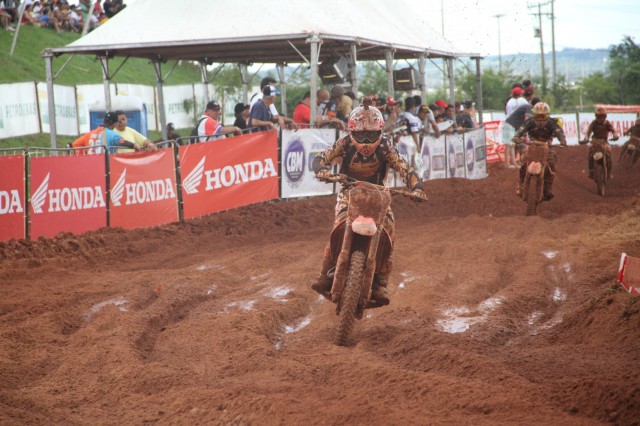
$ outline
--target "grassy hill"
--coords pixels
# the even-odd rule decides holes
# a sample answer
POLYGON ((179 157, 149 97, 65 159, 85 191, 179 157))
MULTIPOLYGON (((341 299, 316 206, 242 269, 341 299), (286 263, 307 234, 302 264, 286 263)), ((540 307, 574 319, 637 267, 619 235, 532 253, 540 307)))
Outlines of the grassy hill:
MULTIPOLYGON (((0 61, 2 65, 0 75, 0 83, 6 83, 32 81, 46 81, 45 68, 45 61, 39 56, 43 49, 53 47, 63 47, 80 38, 80 34, 67 32, 58 34, 55 30, 22 26, 18 38, 13 56, 9 56, 14 34, 6 31, 0 31, 0 61)), ((75 55, 66 66, 55 81, 56 84, 70 85, 81 84, 102 83, 102 70, 99 62, 91 55, 75 55)), ((152 66, 147 60, 130 58, 111 81, 115 83, 131 83, 151 85, 156 85, 155 74, 152 66)), ((200 73, 198 67, 189 62, 182 62, 175 69, 165 83, 170 85, 191 83, 200 81, 200 73)), ((53 60, 54 74, 58 72, 65 62, 69 59, 70 55, 64 55, 53 60)), ((116 58, 110 61, 110 68, 113 73, 125 59, 116 58)), ((169 62, 162 68, 168 72, 174 63, 169 62)))
MULTIPOLYGON (((13 57, 10 52, 14 34, 0 29, 0 84, 31 81, 46 81, 45 62, 39 55, 45 48, 65 46, 80 38, 79 34, 67 32, 58 34, 55 30, 21 26, 13 57)), ((55 81, 55 84, 68 85, 102 83, 102 69, 95 57, 88 55, 75 55, 67 64, 55 81)), ((155 73, 152 65, 145 59, 130 58, 124 66, 120 69, 111 81, 115 83, 129 83, 156 86, 155 73)), ((165 83, 169 85, 188 84, 200 81, 200 72, 198 67, 188 62, 181 62, 173 71, 165 83)), ((19 147, 50 146, 50 134, 36 134, 22 137, 0 140, 0 148, 19 147)), ((54 75, 57 74, 71 55, 64 55, 53 60, 54 75)), ((125 59, 116 58, 110 61, 110 72, 115 71, 125 59)), ((59 147, 76 138, 59 136, 59 147)), ((172 61, 162 67, 165 74, 174 66, 172 61)), ((160 133, 151 131, 149 137, 153 139, 159 138, 160 133)))

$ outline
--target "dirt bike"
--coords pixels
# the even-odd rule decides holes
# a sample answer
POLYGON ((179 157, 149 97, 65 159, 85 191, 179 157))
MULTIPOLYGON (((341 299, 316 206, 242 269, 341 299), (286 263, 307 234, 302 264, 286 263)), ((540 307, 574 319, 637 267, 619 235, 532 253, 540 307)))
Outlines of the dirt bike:
POLYGON ((336 304, 336 313, 339 317, 335 341, 337 345, 344 345, 348 343, 355 319, 362 319, 364 310, 382 306, 372 297, 375 274, 380 272, 380 268, 385 265, 392 252, 392 239, 384 225, 391 199, 391 194, 398 194, 422 201, 426 200, 407 190, 396 190, 366 182, 354 180, 344 175, 334 174, 320 179, 326 182, 337 182, 349 189, 349 203, 345 220, 336 225, 332 231, 330 241, 336 267, 329 270, 327 276, 333 281, 329 299, 336 304))
POLYGON ((625 142, 622 148, 618 161, 619 163, 623 161, 621 160, 628 159, 633 165, 637 162, 640 157, 640 138, 635 137, 631 136, 629 140, 625 142))
MULTIPOLYGON (((581 145, 591 143, 591 147, 589 154, 593 160, 593 176, 592 178, 596 185, 597 193, 604 198, 605 192, 605 185, 609 175, 608 165, 611 160, 611 154, 607 153, 605 143, 607 141, 596 139, 589 140, 584 140, 579 142, 581 145)), ((609 141, 613 141, 615 139, 609 139, 609 141)))
MULTIPOLYGON (((547 158, 550 148, 549 143, 535 140, 530 140, 526 151, 525 160, 526 172, 520 195, 527 204, 526 213, 527 216, 536 215, 540 204, 543 200, 544 190, 544 177, 547 172, 547 158)), ((521 140, 515 143, 523 143, 521 140)))

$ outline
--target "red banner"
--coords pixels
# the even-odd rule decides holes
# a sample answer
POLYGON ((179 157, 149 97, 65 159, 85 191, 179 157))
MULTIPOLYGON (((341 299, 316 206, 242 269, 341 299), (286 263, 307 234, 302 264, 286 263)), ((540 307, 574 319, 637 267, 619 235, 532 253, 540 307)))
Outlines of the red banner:
POLYGON ((162 149, 151 153, 146 152, 110 155, 111 218, 110 225, 115 227, 136 228, 155 226, 179 220, 175 174, 175 164, 173 154, 173 149, 162 149))
POLYGON ((493 121, 485 122, 486 142, 486 163, 501 162, 504 155, 505 146, 501 143, 502 139, 502 128, 501 121, 493 121))
POLYGON ((246 205, 262 202, 278 198, 279 194, 277 151, 277 132, 273 130, 180 147, 179 153, 185 219, 192 218, 246 205))
POLYGON ((25 169, 25 157, 22 155, 11 155, 9 156, 0 156, 0 241, 25 238, 25 187, 24 183, 25 169))
POLYGON ((30 159, 30 238, 35 239, 41 236, 52 237, 62 232, 80 233, 106 226, 105 165, 105 159, 103 155, 88 155, 84 156, 65 156, 34 158, 30 159))

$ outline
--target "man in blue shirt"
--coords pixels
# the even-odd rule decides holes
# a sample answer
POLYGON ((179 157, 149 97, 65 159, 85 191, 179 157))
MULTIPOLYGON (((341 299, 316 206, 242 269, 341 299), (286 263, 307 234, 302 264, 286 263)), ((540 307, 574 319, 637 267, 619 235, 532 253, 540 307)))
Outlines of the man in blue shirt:
POLYGON ((116 153, 118 148, 128 148, 137 151, 140 149, 137 145, 122 138, 123 137, 113 130, 118 121, 118 115, 114 112, 106 112, 104 119, 104 126, 105 130, 102 139, 111 154, 116 153))

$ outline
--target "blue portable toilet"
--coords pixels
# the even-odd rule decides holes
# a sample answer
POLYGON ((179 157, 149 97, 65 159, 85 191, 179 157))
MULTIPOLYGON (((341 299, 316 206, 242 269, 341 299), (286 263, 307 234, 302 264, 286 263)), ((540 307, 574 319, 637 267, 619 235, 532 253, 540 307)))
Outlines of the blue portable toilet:
MULTIPOLYGON (((146 105, 140 98, 132 96, 116 96, 112 98, 112 111, 123 110, 127 117, 127 126, 134 129, 146 137, 148 137, 147 110, 146 105)), ((91 105, 89 109, 90 124, 90 128, 94 129, 98 126, 103 124, 105 115, 107 111, 104 103, 101 102, 91 105)))

